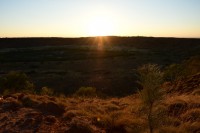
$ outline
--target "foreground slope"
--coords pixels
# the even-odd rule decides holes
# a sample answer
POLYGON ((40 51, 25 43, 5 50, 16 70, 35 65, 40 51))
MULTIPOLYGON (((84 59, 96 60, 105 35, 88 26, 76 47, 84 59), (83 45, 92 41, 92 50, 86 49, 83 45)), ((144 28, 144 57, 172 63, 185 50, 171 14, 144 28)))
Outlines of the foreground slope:
MULTIPOLYGON (((106 99, 96 98, 67 97, 56 97, 44 96, 29 94, 17 93, 15 94, 3 96, 0 101, 0 132, 10 132, 8 133, 17 132, 59 132, 79 133, 77 132, 86 133, 101 133, 108 132, 112 133, 141 132, 148 132, 148 126, 145 107, 142 105, 138 94, 131 95, 123 98, 110 98, 106 99)), ((153 110, 154 124, 155 132, 160 132, 164 133, 171 132, 195 133, 200 132, 200 73, 187 78, 172 85, 168 84, 163 85, 162 89, 166 89, 166 93, 163 100, 155 105, 153 110)))

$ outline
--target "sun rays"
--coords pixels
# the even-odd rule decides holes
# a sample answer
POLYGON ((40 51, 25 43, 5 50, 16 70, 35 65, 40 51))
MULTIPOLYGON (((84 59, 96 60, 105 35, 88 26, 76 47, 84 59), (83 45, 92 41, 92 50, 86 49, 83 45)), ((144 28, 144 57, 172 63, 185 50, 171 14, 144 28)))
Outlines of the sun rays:
POLYGON ((87 27, 87 31, 90 36, 104 36, 113 35, 115 31, 115 27, 116 28, 112 19, 107 16, 95 16, 93 17, 92 17, 88 23, 87 27))

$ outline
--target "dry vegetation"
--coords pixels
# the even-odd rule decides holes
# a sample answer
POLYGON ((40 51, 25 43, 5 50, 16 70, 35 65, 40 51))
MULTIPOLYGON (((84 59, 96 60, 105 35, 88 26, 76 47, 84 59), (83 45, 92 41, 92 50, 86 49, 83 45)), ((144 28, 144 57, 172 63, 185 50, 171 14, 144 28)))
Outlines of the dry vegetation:
MULTIPOLYGON (((91 98, 89 97, 66 97, 64 96, 56 97, 45 95, 38 95, 22 93, 17 93, 10 95, 4 95, 0 101, 0 132, 49 132, 90 133, 106 133, 104 132, 113 133, 130 133, 149 132, 146 109, 141 100, 139 94, 135 94, 121 98, 110 98, 104 99, 96 97, 91 98)), ((175 89, 175 91, 166 93, 162 99, 154 105, 152 112, 152 119, 154 132, 163 133, 195 133, 200 132, 200 103, 199 86, 200 78, 198 78, 200 74, 197 74, 181 81, 186 89, 187 84, 193 84, 196 88, 186 92, 175 89)), ((167 84, 163 85, 164 89, 171 87, 167 84)))

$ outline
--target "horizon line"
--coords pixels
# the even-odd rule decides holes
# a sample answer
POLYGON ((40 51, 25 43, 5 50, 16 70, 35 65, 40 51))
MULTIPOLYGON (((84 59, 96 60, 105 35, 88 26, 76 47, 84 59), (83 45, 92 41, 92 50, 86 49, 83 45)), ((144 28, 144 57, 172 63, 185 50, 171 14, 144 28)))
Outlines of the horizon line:
POLYGON ((140 35, 136 36, 124 36, 110 35, 107 35, 103 36, 84 36, 70 37, 56 36, 31 36, 33 37, 29 36, 25 37, 26 36, 16 37, 0 37, 0 39, 4 38, 2 39, 9 38, 64 38, 62 39, 67 38, 65 39, 70 38, 68 39, 72 38, 74 39, 77 38, 88 38, 103 37, 138 37, 153 38, 180 38, 181 40, 181 38, 185 39, 183 38, 190 39, 200 39, 200 37, 182 37, 168 36, 138 36, 140 35))

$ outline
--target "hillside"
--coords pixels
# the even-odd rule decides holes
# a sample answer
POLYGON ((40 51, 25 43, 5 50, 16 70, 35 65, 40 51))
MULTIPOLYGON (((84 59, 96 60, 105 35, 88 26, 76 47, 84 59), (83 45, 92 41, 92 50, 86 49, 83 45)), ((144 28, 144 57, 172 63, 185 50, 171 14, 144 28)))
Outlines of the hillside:
MULTIPOLYGON (((146 112, 146 108, 141 105, 141 101, 139 95, 135 94, 121 98, 110 98, 104 99, 100 98, 66 97, 62 96, 58 97, 54 97, 45 95, 39 95, 20 93, 3 96, 0 100, 0 132, 7 132, 11 133, 20 132, 36 132, 40 133, 49 132, 54 132, 58 133, 62 132, 75 133, 81 132, 82 133, 126 133, 139 132, 143 133, 148 131, 148 126, 146 112)), ((200 132, 200 77, 199 79, 200 74, 196 74, 179 81, 178 84, 164 84, 162 88, 169 92, 164 95, 164 99, 156 104, 153 110, 154 124, 153 126, 156 132, 163 133, 196 133, 200 132)))

